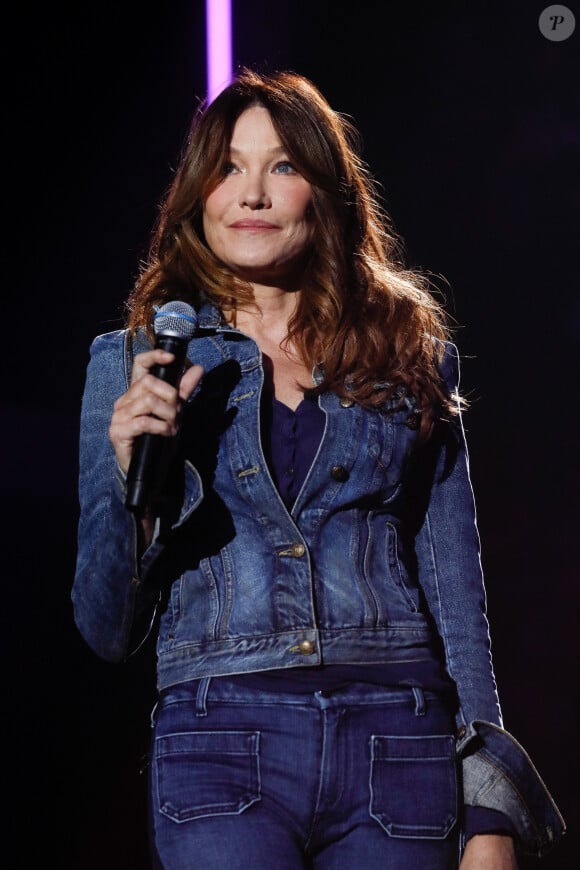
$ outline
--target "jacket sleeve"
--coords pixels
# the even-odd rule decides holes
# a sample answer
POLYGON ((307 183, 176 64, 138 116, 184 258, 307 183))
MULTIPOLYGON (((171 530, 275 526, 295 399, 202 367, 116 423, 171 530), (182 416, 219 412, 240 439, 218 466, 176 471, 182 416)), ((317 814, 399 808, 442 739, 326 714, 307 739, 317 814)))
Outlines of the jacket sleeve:
MULTIPOLYGON (((79 449, 79 515, 75 574, 71 595, 75 622, 85 641, 98 656, 110 662, 121 662, 138 648, 150 630, 160 594, 160 586, 150 578, 156 575, 153 568, 164 548, 158 529, 151 545, 139 561, 137 547, 137 529, 135 517, 125 506, 125 479, 117 464, 113 446, 108 434, 114 403, 128 388, 133 351, 125 330, 100 335, 92 342, 81 406, 79 449)), ((187 467, 183 517, 201 500, 201 483, 194 469, 187 467)))
MULTIPOLYGON (((486 601, 474 496, 470 476, 468 452, 460 409, 452 422, 438 425, 429 448, 433 453, 433 471, 423 524, 416 538, 416 547, 419 579, 443 645, 447 670, 457 687, 459 701, 458 726, 476 719, 483 719, 501 726, 502 718, 492 663, 489 627, 486 612, 486 601)), ((442 373, 450 395, 457 395, 459 383, 459 361, 456 347, 448 342, 442 364, 442 373)))
MULTIPOLYGON (((455 421, 440 427, 440 432, 434 439, 434 466, 425 518, 416 539, 419 578, 443 645, 447 670, 456 685, 458 701, 457 722, 457 751, 461 764, 463 797, 465 805, 484 807, 504 813, 511 821, 521 852, 540 856, 552 848, 565 831, 565 824, 549 792, 523 747, 504 728, 492 662, 491 645, 475 503, 470 476, 468 452, 460 408, 455 421)), ((448 342, 442 365, 442 373, 450 395, 457 396, 460 372, 457 348, 448 342)))

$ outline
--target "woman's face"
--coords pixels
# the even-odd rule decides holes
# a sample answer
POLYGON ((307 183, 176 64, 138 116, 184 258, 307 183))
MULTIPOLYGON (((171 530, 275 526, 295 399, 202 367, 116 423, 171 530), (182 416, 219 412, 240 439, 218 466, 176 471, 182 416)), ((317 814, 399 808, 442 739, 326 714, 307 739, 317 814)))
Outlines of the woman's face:
POLYGON ((293 166, 274 128, 268 110, 262 107, 255 106, 243 111, 235 125, 230 145, 230 162, 226 167, 224 178, 207 198, 204 206, 203 223, 206 240, 212 251, 238 275, 254 283, 280 284, 295 274, 312 240, 313 225, 309 216, 312 199, 312 187, 293 166))

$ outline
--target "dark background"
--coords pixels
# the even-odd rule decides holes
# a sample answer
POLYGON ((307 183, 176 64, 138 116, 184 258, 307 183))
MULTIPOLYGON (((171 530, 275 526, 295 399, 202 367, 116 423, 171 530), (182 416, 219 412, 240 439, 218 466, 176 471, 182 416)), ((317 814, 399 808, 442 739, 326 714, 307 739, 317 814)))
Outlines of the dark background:
MULTIPOLYGON (((363 133, 365 155, 383 187, 387 207, 405 241, 409 263, 442 277, 463 360, 463 388, 473 403, 465 418, 480 525, 496 668, 506 727, 524 744, 559 805, 569 829, 560 848, 532 867, 553 870, 578 866, 578 563, 578 351, 580 304, 577 281, 580 196, 580 6, 570 3, 578 25, 565 42, 549 42, 537 28, 543 3, 360 3, 239 1, 234 3, 234 61, 263 68, 290 67, 313 78, 336 108, 352 116, 363 133)), ((50 862, 74 870, 148 870, 144 828, 145 778, 138 770, 147 745, 154 662, 151 648, 124 666, 106 665, 87 648, 73 625, 70 592, 74 571, 78 508, 76 496, 78 418, 89 345, 95 334, 120 326, 122 310, 198 98, 205 96, 205 3, 177 2, 64 5, 14 10, 4 27, 3 266, 4 337, 9 339, 1 392, 4 513, 3 724, 5 866, 27 868, 50 862)))

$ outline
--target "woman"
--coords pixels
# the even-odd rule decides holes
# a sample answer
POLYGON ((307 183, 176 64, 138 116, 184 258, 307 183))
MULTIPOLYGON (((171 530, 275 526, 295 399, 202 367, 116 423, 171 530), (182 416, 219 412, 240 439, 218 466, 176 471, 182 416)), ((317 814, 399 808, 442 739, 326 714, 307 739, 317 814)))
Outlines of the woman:
POLYGON ((565 826, 546 788, 519 744, 503 728, 491 658, 477 527, 462 422, 458 357, 446 315, 423 277, 404 267, 394 233, 361 155, 356 129, 330 106, 312 82, 290 71, 264 75, 245 69, 214 101, 196 114, 175 178, 163 201, 149 256, 129 298, 126 329, 98 336, 91 347, 81 418, 78 555, 73 597, 76 624, 92 650, 108 661, 124 661, 156 625, 158 702, 153 713, 150 777, 152 842, 155 859, 164 868, 405 868, 514 870, 517 850, 542 856, 559 838, 565 826), (154 313, 174 299, 190 304, 199 321, 178 386, 156 375, 175 358, 155 344, 154 313), (171 447, 161 500, 133 509, 126 498, 132 456, 142 434, 171 447))

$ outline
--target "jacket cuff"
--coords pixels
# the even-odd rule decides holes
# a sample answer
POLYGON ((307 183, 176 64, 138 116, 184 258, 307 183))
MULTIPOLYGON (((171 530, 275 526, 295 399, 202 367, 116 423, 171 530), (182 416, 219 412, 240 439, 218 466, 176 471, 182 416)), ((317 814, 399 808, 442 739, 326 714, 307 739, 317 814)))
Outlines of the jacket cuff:
POLYGON ((457 750, 462 762, 463 796, 465 806, 486 808, 504 814, 510 821, 519 847, 523 853, 541 857, 553 848, 565 832, 565 823, 547 788, 523 747, 503 728, 488 722, 474 721, 467 727, 457 743, 457 750))

